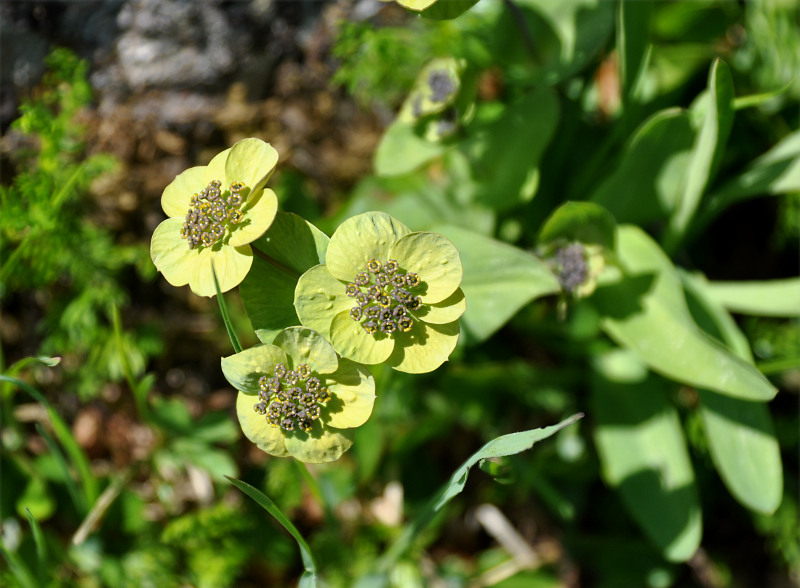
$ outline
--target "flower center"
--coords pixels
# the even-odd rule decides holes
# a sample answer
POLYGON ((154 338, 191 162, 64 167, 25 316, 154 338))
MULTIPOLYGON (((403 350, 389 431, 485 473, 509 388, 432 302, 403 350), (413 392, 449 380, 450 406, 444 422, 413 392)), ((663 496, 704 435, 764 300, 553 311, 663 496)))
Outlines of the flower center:
POLYGON ((198 247, 210 247, 219 241, 242 220, 243 214, 240 209, 244 199, 242 193, 246 186, 240 182, 233 182, 226 192, 221 191, 221 182, 213 179, 202 191, 193 195, 190 202, 190 206, 181 233, 181 237, 188 240, 190 249, 198 247))
POLYGON ((284 364, 276 364, 272 377, 264 375, 259 378, 259 402, 254 405, 254 409, 258 414, 265 415, 269 424, 288 432, 298 429, 308 432, 312 429, 314 421, 320 417, 321 409, 331 398, 329 388, 323 385, 319 378, 315 377, 307 364, 301 364, 294 370, 288 370, 284 364))
POLYGON ((395 260, 389 260, 384 264, 374 258, 367 262, 364 272, 358 273, 354 281, 346 286, 347 295, 356 299, 356 304, 351 310, 350 315, 353 320, 360 322, 365 331, 370 334, 382 333, 409 332, 415 323, 410 313, 421 308, 422 304, 419 297, 412 292, 422 284, 418 274, 404 271, 395 260))

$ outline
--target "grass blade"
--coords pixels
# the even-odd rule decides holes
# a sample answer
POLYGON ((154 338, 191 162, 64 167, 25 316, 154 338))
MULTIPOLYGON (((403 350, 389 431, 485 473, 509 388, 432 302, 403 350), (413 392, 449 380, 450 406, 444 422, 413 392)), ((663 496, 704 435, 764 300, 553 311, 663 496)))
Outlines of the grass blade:
POLYGON ((29 509, 25 507, 26 514, 30 523, 36 547, 37 557, 38 562, 37 571, 38 578, 41 585, 43 582, 43 574, 46 569, 47 557, 47 550, 43 534, 39 525, 29 509))
POLYGON ((483 459, 513 455, 529 449, 537 442, 547 438, 583 417, 583 413, 578 413, 552 426, 504 435, 494 439, 468 458, 454 473, 447 484, 442 487, 429 501, 420 514, 411 524, 406 526, 402 534, 378 562, 377 567, 379 573, 384 573, 390 569, 399 558, 413 543, 422 531, 430 522, 438 511, 464 489, 470 468, 483 459))
POLYGON ((238 353, 242 351, 242 347, 236 335, 229 313, 226 303, 220 289, 216 273, 212 265, 212 271, 216 292, 216 296, 219 304, 221 315, 231 342, 235 352, 238 353))
POLYGON ((77 512, 82 516, 88 509, 88 505, 85 495, 81 493, 71 474, 69 466, 63 454, 58 445, 52 437, 38 422, 35 429, 44 440, 51 454, 58 465, 64 478, 67 488, 77 512))
POLYGON ((252 486, 240 480, 226 476, 229 481, 240 490, 246 494, 269 513, 289 532, 296 541, 299 547, 304 567, 306 571, 300 581, 301 586, 315 587, 317 573, 315 560, 306 541, 292 523, 273 501, 264 494, 252 486))
POLYGON ((19 379, 0 374, 0 382, 7 382, 17 386, 29 394, 46 408, 54 432, 66 452, 79 475, 85 499, 85 504, 93 504, 98 494, 97 481, 92 474, 87 457, 75 440, 69 428, 47 399, 34 387, 19 379))

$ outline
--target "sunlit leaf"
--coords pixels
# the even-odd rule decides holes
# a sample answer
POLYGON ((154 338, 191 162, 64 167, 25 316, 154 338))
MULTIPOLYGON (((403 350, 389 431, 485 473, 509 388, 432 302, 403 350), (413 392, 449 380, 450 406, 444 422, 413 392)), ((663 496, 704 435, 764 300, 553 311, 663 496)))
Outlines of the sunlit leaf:
POLYGON ((590 200, 605 207, 620 222, 643 224, 666 218, 675 207, 680 194, 682 178, 686 171, 695 135, 689 114, 680 109, 667 109, 654 114, 638 128, 622 156, 621 162, 614 173, 610 176, 592 193, 590 200))
POLYGON ((485 122, 478 116, 467 129, 468 138, 459 146, 470 160, 474 179, 477 183, 476 201, 496 210, 503 210, 528 201, 535 196, 540 176, 539 161, 551 139, 558 123, 559 113, 559 104, 555 94, 550 88, 539 88, 506 108, 501 117, 485 122))
POLYGON ((275 335, 285 328, 300 324, 294 306, 295 288, 300 275, 311 267, 324 262, 329 238, 317 228, 300 217, 290 213, 279 212, 271 226, 263 236, 252 244, 255 253, 253 265, 248 275, 239 287, 244 306, 253 328, 262 342, 271 343, 275 335))
POLYGON ((800 316, 800 277, 779 280, 744 282, 710 282, 705 286, 710 297, 723 306, 733 312, 757 316, 794 317, 800 316))
POLYGON ((703 97, 701 110, 703 118, 692 150, 690 162, 686 171, 685 181, 678 206, 670 220, 669 232, 664 240, 669 251, 679 242, 699 207, 701 199, 707 187, 713 179, 719 166, 733 124, 734 114, 733 106, 734 94, 733 82, 729 67, 719 59, 712 65, 708 80, 708 93, 703 97))
POLYGON ((666 392, 667 382, 644 371, 632 370, 623 363, 639 361, 625 351, 616 351, 598 358, 595 363, 595 376, 592 382, 592 414, 597 423, 594 436, 601 464, 602 475, 607 484, 617 489, 632 516, 668 561, 685 561, 693 555, 699 545, 702 532, 700 507, 694 476, 681 425, 676 410, 670 403, 666 392))
POLYGON ((651 369, 679 382, 719 392, 740 399, 762 401, 771 399, 777 392, 769 381, 751 365, 738 357, 699 329, 688 311, 678 275, 671 262, 655 242, 636 226, 619 227, 617 256, 626 274, 625 278, 617 283, 599 288, 591 299, 604 317, 601 322, 602 329, 618 343, 636 353, 651 369))
POLYGON ((714 463, 726 486, 734 497, 745 506, 763 514, 772 514, 781 502, 783 490, 783 477, 779 443, 775 437, 771 417, 767 406, 763 403, 745 401, 700 389, 698 393, 700 400, 700 412, 714 463))
POLYGON ((418 136, 415 132, 412 124, 404 122, 398 120, 391 124, 382 137, 375 153, 374 166, 376 174, 380 176, 390 176, 403 174, 414 170, 444 153, 448 147, 440 143, 428 141, 418 136))
POLYGON ((533 255, 522 250, 458 227, 440 226, 433 229, 449 238, 460 252, 463 269, 463 278, 461 286, 467 301, 467 310, 461 319, 465 332, 476 341, 485 340, 501 327, 523 306, 535 298, 560 292, 559 282, 545 263, 533 255))
POLYGON ((602 207, 590 202, 566 202, 552 213, 542 226, 539 235, 539 243, 543 244, 562 239, 568 241, 578 241, 584 244, 595 244, 613 250, 616 242, 616 223, 614 217, 602 207))

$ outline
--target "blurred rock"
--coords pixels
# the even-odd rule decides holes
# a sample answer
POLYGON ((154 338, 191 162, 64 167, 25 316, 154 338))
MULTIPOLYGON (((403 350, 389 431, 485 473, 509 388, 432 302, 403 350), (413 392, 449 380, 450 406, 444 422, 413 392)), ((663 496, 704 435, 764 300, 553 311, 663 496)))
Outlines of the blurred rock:
POLYGON ((166 87, 207 85, 214 84, 233 69, 236 40, 240 37, 230 25, 224 13, 212 4, 187 0, 131 0, 124 5, 117 18, 117 24, 123 32, 117 43, 117 56, 127 83, 136 91, 147 87, 166 87))

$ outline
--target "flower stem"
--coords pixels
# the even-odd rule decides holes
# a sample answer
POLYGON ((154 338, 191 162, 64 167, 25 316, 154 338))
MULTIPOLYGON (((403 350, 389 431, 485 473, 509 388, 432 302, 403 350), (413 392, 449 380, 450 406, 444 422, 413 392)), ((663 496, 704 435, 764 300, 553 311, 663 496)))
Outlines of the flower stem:
POLYGON ((256 255, 277 269, 295 278, 299 278, 301 274, 289 267, 281 263, 272 257, 268 255, 256 247, 251 243, 251 248, 256 255))

